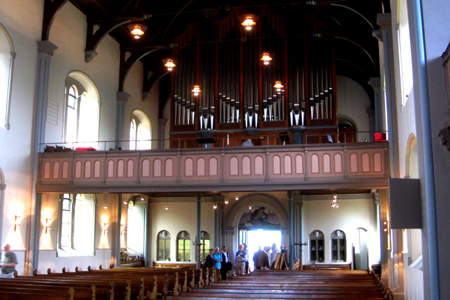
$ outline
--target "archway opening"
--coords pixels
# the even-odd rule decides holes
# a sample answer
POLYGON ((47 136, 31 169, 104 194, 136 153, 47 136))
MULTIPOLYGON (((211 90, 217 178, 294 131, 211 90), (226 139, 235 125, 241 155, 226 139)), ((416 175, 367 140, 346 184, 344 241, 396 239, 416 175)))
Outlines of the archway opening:
MULTIPOLYGON (((247 253, 249 261, 249 265, 251 270, 255 269, 254 267, 253 256, 259 249, 260 246, 263 250, 265 246, 271 248, 273 244, 276 244, 278 251, 280 251, 280 246, 282 242, 282 235, 280 230, 257 229, 255 230, 251 230, 246 232, 247 238, 247 244, 248 246, 247 253)), ((270 251, 268 254, 270 255, 270 251)))

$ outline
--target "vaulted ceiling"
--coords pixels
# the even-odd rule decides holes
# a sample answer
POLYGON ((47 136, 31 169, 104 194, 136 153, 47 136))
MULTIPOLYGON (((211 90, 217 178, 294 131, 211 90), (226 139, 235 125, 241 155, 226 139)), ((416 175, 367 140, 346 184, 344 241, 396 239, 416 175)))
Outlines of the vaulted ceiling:
POLYGON ((140 49, 139 59, 144 65, 145 70, 162 73, 163 59, 171 56, 173 37, 177 36, 184 32, 189 24, 199 22, 205 24, 205 20, 212 22, 226 18, 233 9, 237 8, 244 9, 249 12, 262 6, 267 6, 272 12, 285 18, 289 34, 303 35, 332 36, 334 40, 336 64, 336 74, 348 76, 358 82, 369 91, 367 82, 370 78, 379 76, 378 42, 371 32, 377 28, 376 21, 377 14, 389 12, 389 0, 366 0, 298 1, 282 0, 278 1, 260 0, 162 0, 158 1, 138 0, 119 1, 103 0, 69 0, 87 16, 88 23, 92 28, 96 25, 101 26, 109 22, 110 24, 108 33, 121 45, 121 49, 125 51, 136 51, 140 49), (145 24, 148 28, 142 38, 134 39, 127 26, 134 23, 145 24), (308 32, 300 25, 311 19, 315 24, 308 26, 308 32))

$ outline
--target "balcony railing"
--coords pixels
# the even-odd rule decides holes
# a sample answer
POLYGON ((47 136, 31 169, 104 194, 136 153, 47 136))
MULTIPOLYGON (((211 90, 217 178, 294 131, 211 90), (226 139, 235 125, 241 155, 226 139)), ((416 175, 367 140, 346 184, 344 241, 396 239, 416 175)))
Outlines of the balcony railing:
POLYGON ((113 192, 142 192, 193 191, 197 192, 220 191, 288 190, 335 188, 386 188, 389 175, 389 156, 388 142, 373 143, 336 143, 241 147, 226 147, 183 149, 147 150, 135 151, 128 150, 94 151, 69 151, 40 153, 40 162, 37 189, 38 193, 53 192, 75 192, 90 193, 113 192))

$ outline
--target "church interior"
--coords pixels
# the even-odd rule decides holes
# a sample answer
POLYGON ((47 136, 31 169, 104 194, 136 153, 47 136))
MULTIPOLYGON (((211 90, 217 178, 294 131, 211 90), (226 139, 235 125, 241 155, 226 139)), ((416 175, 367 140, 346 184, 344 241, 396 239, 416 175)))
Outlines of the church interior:
POLYGON ((445 246, 450 242, 448 191, 450 116, 449 33, 448 7, 443 1, 397 0, 328 0, 318 1, 217 0, 109 1, 105 0, 8 0, 0 2, 0 233, 1 245, 9 244, 18 258, 17 276, 129 267, 200 268, 211 248, 227 246, 232 264, 240 244, 248 244, 249 261, 259 247, 284 245, 289 270, 365 270, 375 270, 396 299, 450 299, 450 287, 445 285, 450 276, 445 270, 450 264, 445 246))

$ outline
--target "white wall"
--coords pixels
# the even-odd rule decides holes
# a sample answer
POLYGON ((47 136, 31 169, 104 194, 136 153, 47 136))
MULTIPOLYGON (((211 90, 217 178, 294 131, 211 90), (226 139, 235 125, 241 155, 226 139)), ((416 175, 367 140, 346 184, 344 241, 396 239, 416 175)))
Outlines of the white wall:
POLYGON ((366 137, 370 141, 370 125, 367 110, 371 108, 371 105, 369 97, 364 89, 354 80, 344 76, 337 76, 337 95, 338 103, 337 112, 338 116, 346 116, 355 121, 358 132, 366 132, 357 135, 357 140, 362 143, 366 137))
POLYGON ((338 195, 339 208, 332 208, 331 205, 332 196, 330 195, 329 199, 323 200, 320 198, 309 197, 304 201, 302 211, 303 228, 302 241, 308 243, 303 249, 303 264, 313 263, 310 261, 309 246, 309 234, 315 230, 319 230, 323 232, 325 245, 325 263, 332 263, 331 258, 331 233, 336 230, 341 230, 345 232, 347 241, 347 258, 346 263, 352 263, 352 247, 356 238, 355 235, 358 228, 363 228, 367 230, 368 245, 369 253, 369 266, 378 262, 379 252, 378 244, 376 242, 377 238, 376 219, 376 208, 373 199, 367 199, 367 196, 361 196, 360 200, 353 196, 351 197, 344 195, 338 195))
POLYGON ((37 42, 40 38, 43 12, 43 1, 25 0, 23 1, 0 1, 0 21, 11 37, 16 53, 12 81, 10 116, 10 131, 0 127, 0 139, 1 143, 0 158, 0 168, 4 174, 6 187, 4 191, 4 201, 0 205, 3 205, 3 222, 0 226, 0 242, 2 246, 7 243, 11 244, 12 250, 17 253, 19 263, 15 269, 22 275, 25 267, 25 254, 24 250, 28 247, 27 242, 28 215, 32 213, 31 176, 31 165, 32 151, 31 147, 37 66, 37 42), (14 233, 14 220, 16 215, 21 216, 20 226, 14 233), (24 10, 33 12, 24 18, 24 10))
MULTIPOLYGON (((151 199, 150 208, 150 218, 152 226, 152 230, 148 238, 152 246, 150 261, 156 261, 157 247, 157 234, 162 230, 168 230, 171 236, 170 262, 176 262, 176 237, 179 232, 185 230, 191 235, 191 262, 196 262, 195 248, 192 244, 195 240, 197 235, 197 200, 192 198, 183 199, 183 203, 178 199, 176 200, 168 198, 169 199, 151 199), (166 205, 169 209, 165 210, 166 205)), ((211 203, 207 199, 203 199, 201 206, 201 230, 208 232, 211 238, 211 242, 214 243, 214 211, 211 203)))

